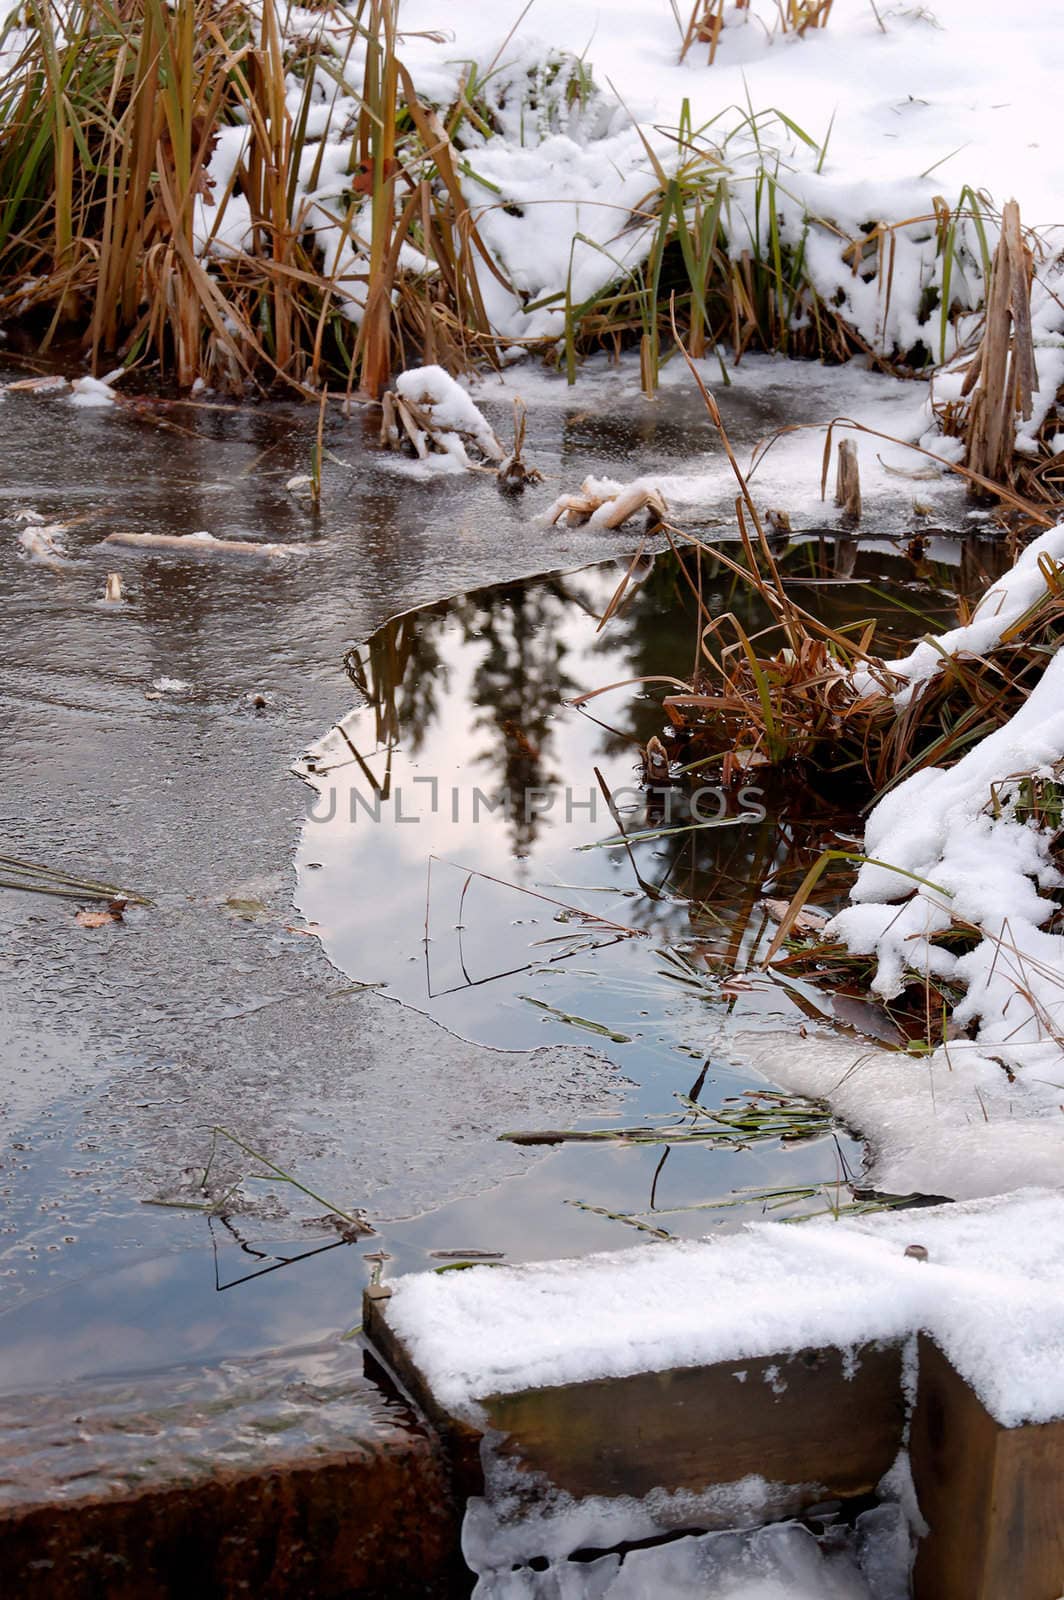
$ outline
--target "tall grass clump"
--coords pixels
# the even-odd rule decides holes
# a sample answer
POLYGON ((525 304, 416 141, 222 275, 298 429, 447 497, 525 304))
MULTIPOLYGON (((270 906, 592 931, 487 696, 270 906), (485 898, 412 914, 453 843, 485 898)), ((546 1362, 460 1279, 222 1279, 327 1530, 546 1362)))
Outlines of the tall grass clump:
POLYGON ((644 136, 644 149, 654 181, 617 239, 606 246, 577 234, 572 245, 602 255, 604 285, 581 299, 568 289, 528 309, 565 300, 565 365, 571 380, 579 357, 591 349, 639 346, 644 389, 654 392, 662 363, 677 352, 669 331, 675 317, 687 349, 697 358, 727 348, 736 363, 749 351, 764 351, 836 363, 864 354, 882 368, 904 375, 920 372, 959 349, 982 303, 991 267, 987 232, 994 225, 988 200, 967 187, 954 205, 939 197, 931 211, 893 220, 870 218, 855 229, 812 211, 801 196, 801 182, 776 149, 781 135, 802 148, 817 174, 826 162, 831 129, 819 140, 779 109, 729 108, 702 128, 694 128, 686 100, 671 138, 673 153, 644 136), (729 116, 730 132, 717 138, 716 123, 729 116), (908 335, 913 313, 921 334, 914 340, 908 335))
MULTIPOLYGON (((572 235, 569 278, 547 284, 536 301, 519 291, 490 242, 492 212, 524 216, 523 204, 477 172, 477 152, 490 143, 519 149, 566 130, 589 145, 625 120, 624 106, 599 91, 587 60, 562 51, 467 65, 450 106, 426 104, 403 64, 398 0, 367 0, 295 13, 270 0, 28 0, 7 19, 0 45, 0 316, 30 331, 43 351, 83 346, 97 372, 122 363, 187 388, 198 378, 232 392, 269 384, 379 396, 396 368, 425 360, 457 371, 496 357, 498 332, 484 295, 507 307, 505 343, 539 349, 573 373, 588 351, 638 348, 644 389, 651 393, 674 350, 673 316, 692 354, 765 350, 838 362, 861 352, 898 371, 915 371, 955 353, 982 298, 989 266, 989 206, 973 189, 925 216, 841 222, 812 210, 780 146, 791 145, 814 175, 825 168, 831 131, 817 138, 777 108, 727 107, 699 128, 685 102, 675 128, 641 131, 648 187, 629 190, 615 237, 572 235), (914 282, 919 282, 918 339, 910 330, 914 282), (522 339, 520 319, 550 309, 554 320, 532 319, 522 339), (591 251, 597 270, 575 272, 591 251)), ((823 26, 830 7, 780 0, 779 22, 788 32, 823 26)), ((527 241, 537 249, 532 210, 527 241)))
MULTIPOLYGON (((943 654, 941 668, 901 705, 894 694, 903 685, 876 649, 876 621, 859 619, 837 628, 800 605, 783 577, 779 557, 734 454, 716 404, 691 361, 691 370, 736 479, 735 511, 741 544, 736 555, 665 526, 671 544, 677 534, 688 548, 753 592, 768 623, 751 633, 736 610, 710 612, 699 581, 687 577, 700 617, 691 682, 663 698, 662 707, 685 771, 700 775, 717 768, 725 778, 770 765, 822 769, 837 779, 848 773, 867 793, 881 794, 922 767, 951 765, 970 745, 1007 723, 1041 677, 1047 659, 1064 641, 1064 571, 1045 554, 1038 563, 1045 589, 982 657, 943 654)), ((610 606, 615 611, 623 599, 627 576, 610 606)), ((960 622, 969 620, 962 604, 960 622)))
POLYGON ((252 9, 242 0, 74 0, 60 8, 46 0, 30 0, 5 26, 7 66, 0 84, 0 314, 31 323, 44 350, 75 337, 86 346, 94 365, 152 363, 183 387, 200 377, 232 390, 270 381, 317 389, 328 376, 376 395, 410 343, 459 365, 470 337, 490 349, 491 333, 471 268, 476 243, 442 129, 417 97, 396 56, 398 0, 361 0, 341 17, 323 9, 320 26, 302 34, 290 32, 274 0, 252 9), (347 173, 322 198, 328 139, 348 147, 347 173))
MULTIPOLYGON (((749 0, 707 0, 695 0, 686 27, 684 27, 676 0, 672 0, 672 9, 682 36, 682 41, 679 59, 682 63, 696 44, 708 45, 707 65, 714 64, 721 36, 729 20, 748 24, 753 15, 749 0)), ((773 32, 801 37, 811 30, 826 28, 835 0, 777 0, 771 28, 758 16, 756 20, 770 37, 773 32)))

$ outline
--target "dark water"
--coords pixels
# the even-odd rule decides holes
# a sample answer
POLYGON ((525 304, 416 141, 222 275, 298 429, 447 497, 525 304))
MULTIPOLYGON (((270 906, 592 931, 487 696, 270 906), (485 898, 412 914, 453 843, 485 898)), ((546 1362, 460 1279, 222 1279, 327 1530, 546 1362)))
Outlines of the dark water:
MULTIPOLYGON (((721 994, 718 965, 751 954, 764 931, 757 901, 772 870, 797 870, 827 826, 848 827, 849 810, 828 792, 810 820, 769 796, 765 821, 633 845, 642 890, 626 852, 573 847, 607 838, 613 821, 578 810, 444 827, 384 821, 341 829, 306 820, 311 793, 291 771, 309 742, 341 720, 371 770, 439 778, 441 785, 565 788, 586 803, 598 765, 611 793, 633 783, 636 745, 661 723, 655 699, 628 692, 587 706, 612 732, 558 704, 575 691, 654 669, 688 673, 693 640, 667 560, 656 561, 624 617, 598 637, 595 619, 634 546, 634 535, 544 531, 534 514, 577 476, 683 462, 710 444, 702 419, 676 394, 660 402, 567 400, 537 415, 530 430, 547 483, 524 501, 506 501, 483 479, 416 483, 372 453, 373 418, 331 423, 323 515, 316 520, 284 487, 308 462, 314 419, 279 407, 102 415, 55 402, 4 399, 5 476, 0 485, 0 851, 126 885, 152 901, 108 929, 79 928, 75 903, 0 890, 0 1387, 10 1390, 282 1348, 349 1329, 368 1273, 438 1263, 430 1251, 492 1250, 517 1258, 634 1242, 630 1227, 565 1203, 577 1199, 612 1211, 648 1209, 661 1147, 529 1150, 497 1142, 500 1131, 669 1119, 706 1066, 700 1094, 711 1105, 749 1080, 705 1051, 713 1012, 733 1004, 767 1015, 782 999, 769 991, 721 994), (118 551, 102 541, 116 529, 188 534, 205 527, 218 536, 311 546, 286 562, 118 551), (20 508, 69 524, 56 570, 30 562, 18 540, 20 508), (211 1180, 235 1188, 224 1219, 193 1208, 218 1125, 229 1129, 211 1180), (348 1245, 324 1214, 364 1212, 378 1235, 348 1245), (558 567, 571 573, 483 595, 482 585, 558 567), (588 909, 646 937, 588 936, 588 909), (523 995, 627 1037, 624 1044, 560 1019, 523 995), (101 606, 104 576, 122 572, 123 605, 101 606), (260 1152, 320 1198, 257 1170, 260 1152), (427 853, 434 852, 429 943, 424 945, 427 853), (668 950, 695 964, 695 989, 668 964, 668 950), (376 700, 366 712, 344 658, 376 700), (298 911, 292 911, 292 851, 298 851, 298 911)), ((723 1197, 736 1186, 833 1179, 858 1156, 851 1140, 726 1154, 677 1147, 653 1187, 657 1207, 723 1197)), ((914 572, 890 545, 858 555, 853 584, 806 591, 849 617, 879 609, 884 582, 922 614, 897 621, 914 632, 948 612, 958 566, 914 572)), ((749 444, 780 414, 767 397, 725 400, 736 440, 749 444)), ((813 578, 836 572, 831 543, 794 552, 813 578)), ((984 546, 965 546, 967 568, 994 558, 984 546)), ((733 1215, 677 1217, 675 1232, 733 1215)), ((639 794, 625 802, 626 829, 641 819, 639 794)))

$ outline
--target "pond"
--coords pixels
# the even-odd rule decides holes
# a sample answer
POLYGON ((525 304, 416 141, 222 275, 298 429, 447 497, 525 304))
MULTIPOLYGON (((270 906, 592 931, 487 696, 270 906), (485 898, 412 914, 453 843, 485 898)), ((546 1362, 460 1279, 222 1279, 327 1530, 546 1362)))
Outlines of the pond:
MULTIPOLYGON (((720 497, 696 525, 731 536, 728 469, 686 396, 665 392, 655 404, 610 388, 609 377, 535 401, 529 432, 548 483, 515 502, 476 478, 421 483, 376 454, 357 417, 330 422, 323 515, 316 520, 284 487, 307 464, 314 419, 287 407, 74 412, 62 402, 4 402, 13 474, 3 489, 5 560, 0 569, 5 852, 136 889, 152 902, 110 928, 82 930, 73 903, 0 890, 0 1039, 6 1064, 0 1318, 8 1390, 298 1345, 352 1327, 366 1276, 486 1253, 517 1259, 620 1246, 644 1237, 636 1223, 677 1234, 732 1224, 736 1189, 813 1188, 794 1208, 847 1199, 861 1150, 841 1129, 802 1144, 768 1139, 741 1151, 699 1143, 516 1145, 497 1140, 506 1131, 654 1129, 692 1116, 683 1095, 712 1110, 760 1084, 715 1045, 724 1012, 801 1020, 796 998, 760 984, 730 991, 723 974, 764 937, 763 892, 784 896, 827 837, 858 830, 854 795, 772 787, 748 804, 729 792, 720 826, 670 834, 686 821, 679 795, 644 796, 638 747, 662 728, 661 687, 629 687, 571 707, 576 694, 651 672, 689 676, 695 647, 688 591, 675 556, 656 546, 625 609, 600 631, 597 620, 628 566, 639 533, 545 532, 536 513, 579 475, 717 463, 720 497), (188 533, 206 527, 219 536, 311 547, 283 562, 118 552, 101 541, 113 530, 188 533), (57 571, 28 561, 17 540, 25 508, 68 524, 57 571), (200 1182, 215 1141, 217 1180, 240 1185, 219 1216, 205 1212, 200 1182), (313 1192, 254 1178, 255 1158, 211 1132, 219 1126, 313 1192), (521 803, 472 817, 472 798, 510 787, 521 803), (362 1214, 377 1232, 348 1244, 336 1213, 362 1214), (659 834, 616 848, 607 790, 628 833, 659 834), (105 575, 122 570, 123 604, 100 605, 105 575), (390 798, 371 818, 384 771, 390 798)), ((935 624, 1001 560, 993 543, 932 534, 927 562, 914 566, 900 538, 838 541, 799 533, 790 542, 786 571, 838 619, 878 614, 901 637, 935 624)), ((824 375, 800 388, 773 373, 722 398, 736 444, 748 449, 773 421, 822 413, 824 375)), ((706 590, 736 609, 747 601, 707 559, 706 590)))

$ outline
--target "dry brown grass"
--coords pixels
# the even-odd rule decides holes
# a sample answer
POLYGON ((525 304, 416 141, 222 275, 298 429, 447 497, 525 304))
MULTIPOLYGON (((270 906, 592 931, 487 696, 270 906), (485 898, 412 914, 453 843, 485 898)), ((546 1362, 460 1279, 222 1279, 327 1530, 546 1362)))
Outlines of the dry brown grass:
POLYGON ((397 0, 362 0, 343 18, 349 45, 340 56, 323 7, 320 33, 297 42, 285 37, 276 0, 264 0, 257 24, 242 1, 77 0, 63 20, 48 0, 27 0, 25 45, 0 82, 0 315, 35 326, 42 351, 73 336, 84 342, 96 370, 118 362, 142 365, 186 388, 198 377, 229 391, 275 382, 317 392, 326 378, 377 395, 411 346, 459 366, 471 338, 482 355, 494 346, 472 264, 480 241, 461 194, 448 139, 434 113, 421 105, 397 58, 397 0), (352 248, 343 283, 326 268, 305 193, 314 188, 325 144, 307 131, 318 75, 341 86, 362 108, 352 137, 349 187, 333 228, 352 248), (237 197, 246 201, 251 225, 243 247, 200 250, 193 231, 197 198, 207 200, 211 241, 224 239, 226 219, 237 197), (214 192, 208 168, 220 133, 237 122, 248 127, 246 150, 224 192, 214 192), (399 256, 407 241, 430 263, 416 289, 399 256), (287 104, 287 78, 294 73, 305 85, 298 110, 287 104), (356 320, 348 314, 352 291, 365 307, 356 320))
MULTIPOLYGON (((669 542, 681 541, 752 588, 772 621, 757 633, 749 633, 734 611, 712 616, 695 581, 683 568, 700 612, 696 667, 690 682, 664 698, 663 710, 683 743, 685 767, 701 769, 719 764, 725 776, 764 765, 801 764, 860 776, 877 795, 925 765, 950 765, 969 745, 1008 720, 1029 693, 1064 633, 1064 574, 1047 558, 1041 563, 1045 593, 984 658, 944 657, 941 672, 928 680, 902 709, 895 705, 896 681, 875 649, 875 622, 837 630, 799 605, 781 576, 771 543, 714 401, 689 356, 690 369, 722 442, 738 488, 734 507, 742 546, 739 558, 667 527, 669 542), (875 687, 857 690, 853 670, 862 667, 875 687)), ((610 605, 613 612, 622 603, 627 573, 610 605)), ((830 429, 825 449, 825 482, 831 447, 830 429)))

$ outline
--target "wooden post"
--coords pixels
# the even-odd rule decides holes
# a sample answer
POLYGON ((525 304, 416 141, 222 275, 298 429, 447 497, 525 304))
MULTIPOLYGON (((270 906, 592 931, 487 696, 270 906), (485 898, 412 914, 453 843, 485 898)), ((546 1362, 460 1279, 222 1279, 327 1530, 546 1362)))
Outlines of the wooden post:
POLYGON ((1058 1600, 1064 1590, 1064 1421, 1007 1429, 998 1424, 930 1339, 919 1336, 919 1380, 910 1444, 913 1477, 919 1506, 930 1530, 919 1546, 914 1576, 914 1600, 1058 1600))
POLYGON ((336 1342, 204 1368, 93 1381, 44 1393, 0 1396, 0 1448, 5 1466, 0 1491, 0 1591, 12 1600, 163 1600, 310 1597, 320 1600, 453 1600, 471 1587, 460 1549, 462 1511, 445 1451, 422 1417, 398 1395, 385 1375, 366 1371, 358 1346, 336 1342))
MULTIPOLYGON (((508 1436, 499 1451, 578 1498, 593 1495, 642 1497, 657 1489, 698 1491, 759 1475, 777 1488, 777 1499, 767 1516, 793 1515, 822 1498, 847 1498, 871 1492, 899 1449, 903 1422, 899 1348, 867 1346, 854 1353, 853 1364, 837 1350, 807 1350, 788 1356, 735 1361, 490 1397, 484 1404, 492 1429, 508 1436)), ((734 1508, 723 1508, 719 1527, 734 1525, 734 1508)))
MULTIPOLYGON (((643 1496, 655 1489, 700 1491, 755 1475, 767 1479, 774 1490, 765 1519, 795 1515, 821 1499, 868 1494, 894 1461, 901 1442, 904 1419, 900 1347, 868 1345, 856 1351, 816 1350, 486 1396, 479 1400, 498 1452, 574 1496, 643 1496)), ((402 1341, 389 1326, 387 1286, 381 1286, 364 1297, 364 1326, 368 1336, 449 1443, 457 1482, 468 1493, 482 1493, 478 1430, 442 1409, 402 1341)), ((720 1527, 731 1525, 735 1513, 722 1506, 720 1527)))
MULTIPOLYGON (((798 1515, 822 1498, 851 1498, 872 1492, 902 1447, 905 1410, 900 1346, 866 1345, 852 1352, 818 1349, 476 1397, 482 1415, 476 1427, 442 1407, 388 1319, 389 1288, 367 1290, 364 1305, 365 1332, 445 1438, 460 1493, 483 1493, 481 1440, 487 1434, 496 1454, 577 1498, 631 1496, 732 1486, 752 1474, 767 1481, 767 1494, 759 1513, 765 1522, 798 1515)), ((997 1422, 931 1339, 919 1335, 917 1398, 911 1419, 909 1448, 916 1498, 929 1530, 919 1543, 914 1575, 914 1600, 1060 1600, 1064 1589, 1064 1420, 1009 1429, 997 1422)), ((723 1495, 719 1509, 700 1512, 699 1527, 735 1526, 735 1508, 723 1495)))

